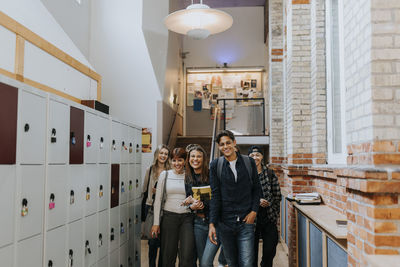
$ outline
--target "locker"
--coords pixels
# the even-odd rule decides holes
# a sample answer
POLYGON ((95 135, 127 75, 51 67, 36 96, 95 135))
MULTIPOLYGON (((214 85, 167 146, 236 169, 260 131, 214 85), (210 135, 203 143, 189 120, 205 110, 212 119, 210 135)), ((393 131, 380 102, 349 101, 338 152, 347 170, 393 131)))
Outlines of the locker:
POLYGON ((130 127, 126 125, 122 124, 121 125, 121 146, 122 146, 121 153, 121 163, 129 163, 129 137, 130 133, 129 129, 130 127))
POLYGON ((49 105, 49 115, 47 131, 48 131, 47 135, 48 159, 48 164, 65 164, 68 162, 68 158, 69 134, 69 126, 68 122, 70 118, 69 110, 69 106, 66 104, 50 98, 49 105))
POLYGON ((98 127, 97 131, 99 132, 98 136, 99 156, 98 162, 101 163, 109 163, 110 159, 110 149, 111 145, 110 141, 110 120, 107 118, 99 116, 98 119, 98 127))
POLYGON ((128 200, 134 200, 136 196, 136 178, 135 180, 136 174, 136 164, 129 164, 129 170, 128 187, 128 192, 129 192, 128 196, 128 200))
POLYGON ((127 267, 128 265, 127 266, 128 252, 128 243, 124 243, 120 248, 119 253, 120 251, 120 266, 123 267, 127 267))
POLYGON ((134 224, 135 219, 134 203, 135 203, 134 201, 130 201, 128 204, 128 240, 130 240, 134 239, 135 235, 134 224))
POLYGON ((42 235, 38 235, 28 239, 18 242, 17 249, 17 255, 22 255, 24 256, 19 256, 17 257, 16 266, 19 267, 23 267, 42 266, 42 244, 43 240, 42 235))
POLYGON ((120 225, 119 229, 120 233, 120 245, 124 244, 128 239, 128 205, 125 203, 120 206, 120 225))
POLYGON ((106 257, 102 259, 98 262, 97 266, 100 267, 109 267, 109 259, 110 258, 106 257))
POLYGON ((120 170, 120 165, 118 164, 112 164, 111 167, 111 181, 110 196, 111 194, 110 201, 110 207, 113 208, 119 205, 119 184, 120 176, 119 178, 120 170))
POLYGON ((134 220, 134 224, 135 238, 140 240, 141 236, 141 199, 136 199, 134 202, 134 212, 135 216, 134 220))
POLYGON ((110 165, 108 164, 99 164, 98 167, 99 173, 98 171, 99 176, 98 189, 98 203, 99 201, 98 207, 98 211, 101 211, 107 209, 109 205, 110 201, 110 190, 109 181, 110 165))
POLYGON ((95 213, 97 210, 97 204, 99 193, 98 195, 99 189, 98 180, 98 172, 97 165, 89 164, 87 164, 85 170, 85 216, 88 216, 95 213))
POLYGON ((72 222, 76 220, 81 219, 83 215, 83 208, 85 204, 85 192, 86 188, 84 188, 85 179, 84 174, 84 166, 80 165, 70 165, 69 168, 69 180, 68 178, 69 185, 67 191, 68 196, 67 197, 67 204, 69 212, 68 222, 72 222))
POLYGON ((112 121, 111 133, 112 138, 111 143, 111 162, 114 163, 120 163, 121 159, 121 147, 122 143, 121 132, 121 124, 115 121, 112 121))
POLYGON ((91 266, 97 262, 98 240, 98 221, 97 214, 95 214, 85 218, 85 240, 84 238, 85 253, 84 251, 85 258, 84 263, 85 261, 85 266, 91 266))
POLYGON ((83 265, 84 242, 83 237, 83 224, 82 220, 78 220, 78 221, 72 223, 68 225, 68 233, 67 260, 69 264, 73 263, 72 267, 82 267, 83 265))
POLYGON ((128 145, 129 159, 129 163, 131 163, 131 164, 136 162, 136 157, 135 159, 136 153, 136 132, 136 128, 132 127, 129 127, 128 145))
POLYGON ((48 267, 55 266, 53 267, 60 266, 67 266, 67 261, 66 238, 66 226, 62 226, 52 230, 46 233, 46 243, 45 241, 46 246, 44 266, 48 267))
POLYGON ((142 129, 140 128, 136 128, 136 156, 135 154, 136 163, 141 163, 142 145, 142 129))
POLYGON ((136 172, 135 179, 135 198, 139 198, 141 197, 142 185, 141 166, 140 164, 136 164, 135 169, 135 174, 136 172))
POLYGON ((119 203, 120 205, 127 202, 129 193, 129 176, 128 178, 129 172, 129 165, 125 164, 121 164, 120 167, 120 194, 119 203))
POLYGON ((135 253, 135 246, 136 240, 134 239, 130 239, 128 242, 128 258, 127 263, 128 261, 128 267, 132 267, 134 266, 136 267, 136 265, 134 265, 135 253))
POLYGON ((46 229, 49 230, 60 226, 65 224, 66 222, 68 194, 66 190, 68 184, 67 165, 49 165, 48 168, 47 185, 46 202, 45 206, 47 222, 47 226, 46 229))
POLYGON ((8 114, 5 116, 0 116, 0 151, 3 151, 0 154, 0 164, 16 164, 16 156, 17 134, 17 123, 18 101, 18 89, 14 87, 0 82, 0 114, 8 114))
POLYGON ((136 239, 135 240, 135 249, 134 262, 134 266, 136 267, 140 267, 141 265, 141 242, 140 238, 136 239))
POLYGON ((109 223, 108 210, 106 210, 99 213, 98 216, 98 258, 99 260, 107 256, 108 251, 109 237, 109 223))
POLYGON ((119 260, 120 256, 119 249, 117 249, 111 253, 110 258, 110 267, 120 267, 120 262, 119 260))
POLYGON ((99 139, 98 124, 99 119, 96 115, 90 112, 85 112, 85 130, 84 139, 85 163, 97 163, 97 157, 99 149, 100 141, 99 139))
POLYGON ((119 248, 120 242, 120 222, 119 217, 120 219, 119 211, 119 207, 115 207, 110 210, 110 252, 115 250, 115 249, 119 248))
POLYGON ((14 225, 14 217, 15 203, 14 199, 15 195, 16 168, 15 165, 0 165, 0 214, 3 214, 0 217, 0 247, 13 243, 14 225))
POLYGON ((83 164, 84 150, 83 151, 84 139, 84 111, 78 108, 74 107, 70 107, 70 131, 69 150, 70 150, 69 157, 69 164, 83 164))
POLYGON ((18 107, 19 112, 18 125, 19 138, 18 145, 18 157, 20 158, 21 164, 44 164, 45 160, 46 113, 46 98, 44 94, 35 94, 21 89, 18 107))
POLYGON ((19 192, 21 192, 16 208, 17 217, 18 219, 17 223, 19 231, 18 232, 18 241, 38 234, 42 232, 43 218, 44 189, 44 184, 45 170, 44 166, 30 166, 26 165, 21 167, 19 192))
POLYGON ((0 248, 0 262, 2 265, 3 266, 7 266, 11 267, 13 266, 14 254, 14 246, 12 245, 7 246, 2 248, 0 248))

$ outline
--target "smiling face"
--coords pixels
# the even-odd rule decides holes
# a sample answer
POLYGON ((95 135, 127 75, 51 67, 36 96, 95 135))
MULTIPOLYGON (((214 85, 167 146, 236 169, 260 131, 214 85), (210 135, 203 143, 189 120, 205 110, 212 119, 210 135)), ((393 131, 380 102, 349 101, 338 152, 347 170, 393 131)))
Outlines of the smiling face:
POLYGON ((158 158, 157 157, 158 161, 159 162, 163 164, 168 160, 169 152, 167 149, 163 148, 159 151, 158 158))
POLYGON ((178 158, 176 157, 172 159, 172 166, 175 172, 179 174, 183 173, 184 171, 185 159, 183 158, 178 158))
POLYGON ((236 156, 235 145, 236 147, 236 139, 234 142, 230 137, 226 136, 222 136, 218 144, 218 147, 221 153, 229 160, 234 160, 236 156))
POLYGON ((257 152, 251 152, 253 153, 249 154, 249 157, 253 158, 255 161, 257 167, 260 166, 261 163, 263 159, 263 155, 261 153, 257 152))
POLYGON ((200 174, 203 164, 203 158, 204 160, 203 154, 201 151, 193 150, 190 152, 189 159, 189 163, 192 168, 193 168, 196 173, 199 172, 200 174))

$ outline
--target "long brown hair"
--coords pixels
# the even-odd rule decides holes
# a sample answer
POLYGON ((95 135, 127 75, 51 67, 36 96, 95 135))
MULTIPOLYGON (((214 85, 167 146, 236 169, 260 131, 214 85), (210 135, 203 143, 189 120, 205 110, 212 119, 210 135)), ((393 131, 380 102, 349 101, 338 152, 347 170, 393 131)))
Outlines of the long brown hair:
POLYGON ((170 162, 171 155, 171 151, 170 151, 169 147, 163 144, 162 144, 158 146, 154 153, 153 163, 152 163, 151 167, 153 171, 156 171, 158 167, 158 157, 161 150, 162 149, 166 149, 168 152, 168 157, 164 165, 165 170, 167 170, 171 169, 170 162))
POLYGON ((185 183, 188 184, 192 184, 195 182, 194 175, 194 171, 193 167, 189 164, 190 156, 191 152, 196 151, 201 152, 203 155, 203 160, 200 177, 200 181, 203 183, 208 183, 209 181, 209 169, 208 165, 207 154, 204 149, 199 145, 197 145, 190 148, 186 162, 186 168, 185 183))

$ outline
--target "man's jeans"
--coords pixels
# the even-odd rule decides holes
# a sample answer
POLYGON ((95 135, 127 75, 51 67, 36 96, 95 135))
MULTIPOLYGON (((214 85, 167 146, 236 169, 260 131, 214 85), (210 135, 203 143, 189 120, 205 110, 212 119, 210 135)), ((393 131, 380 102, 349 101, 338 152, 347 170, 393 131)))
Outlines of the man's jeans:
POLYGON ((241 221, 226 221, 218 223, 218 228, 220 239, 224 248, 224 253, 227 263, 229 267, 252 267, 254 259, 254 252, 253 248, 254 244, 254 236, 255 224, 247 224, 241 221))

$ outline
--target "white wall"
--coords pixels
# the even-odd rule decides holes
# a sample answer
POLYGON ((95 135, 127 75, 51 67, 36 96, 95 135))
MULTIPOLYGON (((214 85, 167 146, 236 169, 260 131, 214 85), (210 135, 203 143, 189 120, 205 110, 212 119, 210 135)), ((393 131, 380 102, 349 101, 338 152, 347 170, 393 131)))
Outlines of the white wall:
POLYGON ((214 67, 217 65, 221 66, 225 62, 230 66, 264 66, 265 62, 265 54, 266 52, 264 42, 264 7, 240 7, 238 8, 222 8, 220 9, 230 14, 233 18, 233 24, 231 28, 224 32, 211 36, 204 40, 195 40, 185 37, 183 43, 184 52, 189 52, 185 60, 186 67, 214 67))

